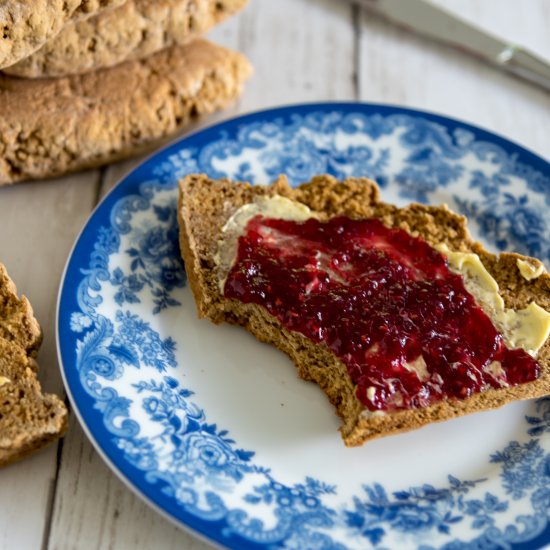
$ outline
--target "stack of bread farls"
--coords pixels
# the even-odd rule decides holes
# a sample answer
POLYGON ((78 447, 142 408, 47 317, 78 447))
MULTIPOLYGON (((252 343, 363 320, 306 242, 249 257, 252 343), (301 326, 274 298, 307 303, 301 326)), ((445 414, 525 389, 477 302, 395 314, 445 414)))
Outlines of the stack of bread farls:
POLYGON ((43 178, 100 165, 132 155, 173 134, 197 117, 225 107, 240 94, 244 81, 251 72, 250 65, 242 55, 211 43, 199 36, 243 7, 248 0, 35 0, 29 1, 5 0, 0 7, 0 162, 0 185, 22 180, 43 178))

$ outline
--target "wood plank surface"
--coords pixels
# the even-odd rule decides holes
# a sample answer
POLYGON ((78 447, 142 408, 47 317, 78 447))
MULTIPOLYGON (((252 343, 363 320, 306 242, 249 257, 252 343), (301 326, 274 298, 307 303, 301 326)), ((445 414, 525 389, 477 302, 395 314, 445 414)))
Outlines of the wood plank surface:
MULTIPOLYGON (((243 13, 216 29, 210 36, 221 44, 241 50, 251 59, 256 71, 241 100, 233 108, 202 123, 207 124, 236 114, 277 105, 312 101, 357 99, 398 104, 432 110, 472 122, 503 134, 548 157, 550 150, 550 95, 426 39, 412 36, 341 0, 253 0, 243 13)), ((62 445, 53 447, 25 461, 0 472, 0 548, 45 549, 186 548, 197 550, 210 547, 171 524, 138 498, 112 473, 91 445, 72 414, 70 429, 62 445)), ((60 179, 0 189, 0 261, 4 262, 22 292, 28 295, 45 330, 45 341, 39 357, 42 367, 40 377, 48 391, 62 391, 56 356, 54 319, 58 285, 70 247, 94 205, 126 173, 142 160, 134 159, 104 169, 60 179)), ((436 0, 441 4, 484 27, 550 57, 550 4, 545 0, 530 0, 526 3, 510 0, 436 0)))

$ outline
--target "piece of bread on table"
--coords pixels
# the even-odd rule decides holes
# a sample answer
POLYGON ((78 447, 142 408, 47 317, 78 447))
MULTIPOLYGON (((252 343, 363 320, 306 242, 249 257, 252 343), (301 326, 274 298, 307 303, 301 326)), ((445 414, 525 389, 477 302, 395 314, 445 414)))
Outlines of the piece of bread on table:
POLYGON ((2 0, 0 7, 0 69, 7 67, 32 54, 50 39, 56 36, 69 21, 88 17, 106 9, 121 5, 127 0, 2 0))
POLYGON ((324 218, 343 216, 354 218, 377 218, 387 227, 401 228, 415 236, 420 236, 433 246, 444 242, 452 251, 472 252, 478 255, 485 267, 497 282, 507 308, 522 309, 533 300, 546 311, 550 311, 550 276, 546 273, 528 281, 520 273, 516 260, 528 258, 515 254, 503 253, 497 256, 488 252, 469 236, 465 218, 452 212, 445 206, 438 207, 415 204, 401 208, 380 201, 378 186, 370 180, 353 178, 340 182, 329 176, 320 176, 294 189, 289 187, 284 176, 271 186, 253 186, 228 180, 212 180, 204 175, 189 175, 180 182, 178 214, 180 226, 180 244, 188 278, 196 301, 199 315, 216 323, 227 322, 243 326, 261 341, 273 344, 291 357, 303 379, 316 381, 327 395, 343 422, 341 433, 346 446, 355 446, 375 437, 411 430, 426 424, 445 420, 466 414, 499 407, 511 401, 542 396, 550 393, 550 343, 548 339, 536 355, 541 367, 540 377, 536 381, 501 389, 488 389, 463 400, 444 400, 424 408, 391 411, 381 417, 362 414, 366 407, 355 396, 355 388, 344 364, 324 344, 318 345, 300 333, 288 330, 262 306, 225 298, 220 294, 215 258, 222 229, 226 222, 237 209, 259 197, 277 194, 302 203, 324 218))
POLYGON ((28 354, 34 356, 36 353, 42 341, 42 333, 39 324, 35 317, 31 306, 28 300, 25 296, 18 298, 16 286, 10 278, 4 266, 0 263, 0 338, 18 345, 28 354))
POLYGON ((130 61, 112 68, 86 74, 56 79, 27 80, 4 76, 0 78, 0 185, 23 180, 47 178, 86 168, 95 167, 145 151, 194 121, 200 115, 208 114, 225 107, 239 96, 252 68, 243 55, 200 39, 183 46, 174 46, 140 61, 130 61))
POLYGON ((19 298, 14 284, 7 274, 4 266, 0 263, 0 468, 24 457, 63 435, 67 426, 67 410, 62 400, 54 395, 44 394, 37 379, 37 365, 35 358, 42 337, 40 328, 28 301, 24 296, 19 298))
POLYGON ((121 7, 106 11, 87 19, 68 23, 57 36, 42 46, 38 51, 4 70, 6 74, 28 78, 55 77, 85 73, 96 69, 110 67, 129 60, 141 59, 173 45, 182 45, 203 34, 245 6, 247 0, 159 0, 127 0, 121 7))

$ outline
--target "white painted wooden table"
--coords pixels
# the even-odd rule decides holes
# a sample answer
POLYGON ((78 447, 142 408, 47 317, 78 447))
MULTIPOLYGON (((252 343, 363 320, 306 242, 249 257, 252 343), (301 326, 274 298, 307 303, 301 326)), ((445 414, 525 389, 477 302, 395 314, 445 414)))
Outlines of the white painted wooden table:
MULTIPOLYGON (((550 154, 550 95, 428 40, 406 34, 341 0, 252 0, 245 12, 214 31, 211 37, 225 45, 242 50, 253 62, 256 72, 239 104, 216 119, 280 104, 326 100, 359 100, 390 103, 422 108, 457 117, 505 135, 548 158, 550 154)), ((66 439, 23 462, 0 471, 0 549, 204 548, 209 547, 157 515, 113 475, 92 447, 72 415, 66 439)), ((76 236, 95 205, 117 180, 141 160, 135 160, 47 182, 36 182, 0 189, 0 257, 24 294, 29 297, 46 335, 39 357, 43 384, 47 391, 63 393, 56 352, 54 319, 58 287, 65 261, 76 236)), ((436 0, 447 7, 497 33, 550 57, 550 0, 436 0)))

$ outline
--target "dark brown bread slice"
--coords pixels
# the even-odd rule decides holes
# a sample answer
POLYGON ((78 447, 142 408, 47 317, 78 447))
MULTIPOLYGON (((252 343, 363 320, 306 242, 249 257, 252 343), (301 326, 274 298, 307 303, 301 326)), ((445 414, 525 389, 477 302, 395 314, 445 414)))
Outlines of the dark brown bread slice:
POLYGON ((252 68, 241 54, 199 39, 184 46, 174 46, 140 61, 132 61, 92 73, 56 79, 28 80, 0 76, 0 185, 22 180, 50 177, 81 169, 97 166, 139 153, 171 135, 203 114, 207 114, 224 107, 237 98, 252 68))
POLYGON ((398 227, 433 244, 445 243, 451 250, 476 253, 499 285, 501 294, 507 307, 524 308, 533 300, 545 310, 550 311, 550 276, 546 273, 528 282, 517 268, 517 259, 529 259, 519 255, 504 253, 495 257, 469 236, 465 218, 452 212, 445 206, 438 207, 413 204, 402 209, 380 201, 379 191, 375 183, 367 179, 349 179, 341 183, 329 176, 317 176, 309 183, 294 189, 289 187, 284 176, 270 187, 256 186, 224 180, 210 180, 206 175, 190 175, 181 181, 179 203, 180 243, 188 277, 197 305, 199 316, 208 318, 215 323, 227 322, 244 326, 261 341, 271 343, 289 355, 297 366, 300 377, 319 383, 343 421, 341 432, 346 445, 355 446, 375 437, 414 429, 426 424, 445 420, 466 414, 499 407, 513 400, 534 398, 550 393, 550 341, 546 340, 537 357, 541 365, 541 376, 536 381, 505 389, 490 389, 464 400, 446 400, 425 408, 397 412, 375 417, 362 414, 364 408, 355 396, 355 389, 344 365, 325 345, 317 345, 300 334, 287 330, 261 306, 225 299, 219 293, 216 264, 214 260, 222 227, 235 210, 259 196, 281 195, 304 204, 324 218, 343 215, 353 218, 378 217, 387 227, 398 227))
POLYGON ((70 21, 56 37, 50 40, 35 53, 4 70, 6 74, 28 78, 42 78, 81 74, 102 68, 110 67, 125 61, 144 58, 156 52, 176 44, 182 45, 201 35, 243 7, 248 0, 127 0, 122 6, 83 20, 70 21))
POLYGON ((36 377, 37 365, 34 358, 41 340, 41 331, 26 297, 18 298, 15 285, 9 277, 3 265, 0 263, 0 467, 22 458, 64 434, 67 426, 67 411, 63 402, 54 395, 43 394, 39 383, 36 377))

